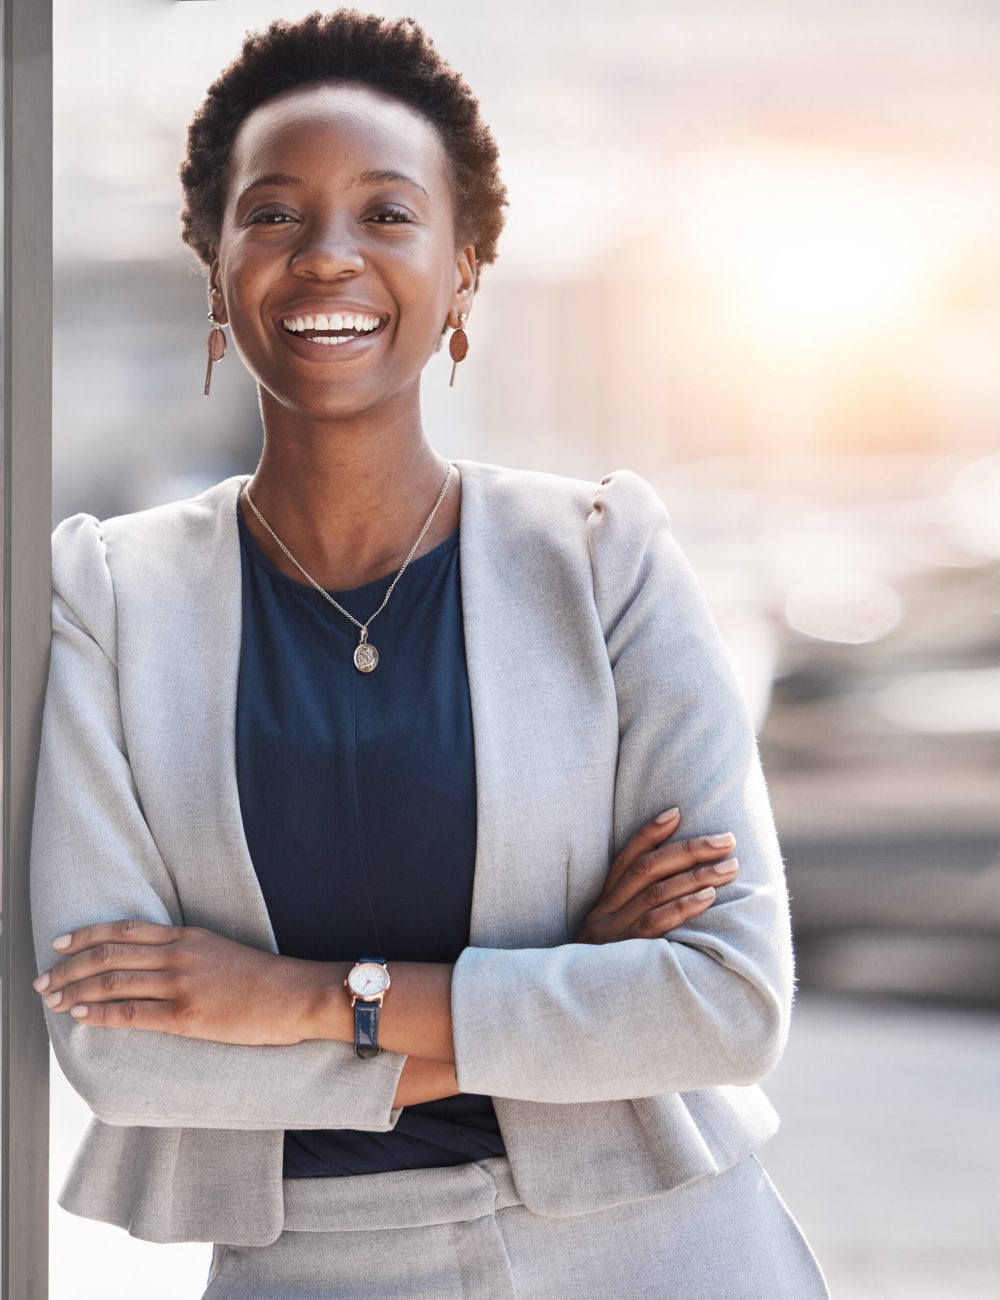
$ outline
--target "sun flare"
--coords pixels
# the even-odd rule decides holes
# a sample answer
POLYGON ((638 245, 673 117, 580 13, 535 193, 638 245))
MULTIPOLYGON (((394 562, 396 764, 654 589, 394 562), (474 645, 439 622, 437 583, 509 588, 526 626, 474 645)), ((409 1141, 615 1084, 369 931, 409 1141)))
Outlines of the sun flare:
POLYGON ((944 199, 928 177, 902 173, 866 159, 794 151, 762 151, 729 156, 705 156, 693 161, 675 185, 679 254, 737 323, 749 326, 792 348, 864 338, 903 323, 926 304, 951 261, 954 237, 944 199))

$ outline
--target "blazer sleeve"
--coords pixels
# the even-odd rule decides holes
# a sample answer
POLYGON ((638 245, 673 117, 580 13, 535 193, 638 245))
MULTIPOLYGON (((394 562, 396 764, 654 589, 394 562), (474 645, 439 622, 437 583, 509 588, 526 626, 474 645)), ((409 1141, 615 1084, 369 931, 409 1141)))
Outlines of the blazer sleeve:
POLYGON ((673 535, 667 510, 650 483, 631 470, 618 470, 599 484, 587 520, 596 605, 607 646, 619 710, 619 751, 614 794, 616 851, 648 820, 673 804, 681 808, 679 839, 728 830, 735 835, 740 874, 720 887, 711 907, 663 937, 521 949, 465 948, 454 967, 451 999, 458 1085, 462 1091, 526 1100, 569 1103, 634 1098, 721 1085, 751 1085, 774 1069, 786 1044, 795 989, 789 906, 784 869, 753 725, 701 587, 673 535))
MULTIPOLYGON (((167 862, 163 861, 144 816, 125 746, 118 689, 115 597, 99 522, 82 513, 63 521, 53 534, 52 638, 35 793, 29 875, 33 938, 39 974, 58 959, 53 938, 93 919, 139 918, 166 924, 183 924, 183 912, 167 862)), ((402 1109, 391 1107, 406 1055, 387 1051, 361 1064, 349 1043, 313 1039, 292 1045, 238 1045, 188 1038, 154 1030, 88 1026, 48 1008, 40 998, 56 1059, 70 1083, 98 1118, 109 1124, 224 1129, 393 1129, 402 1109)))

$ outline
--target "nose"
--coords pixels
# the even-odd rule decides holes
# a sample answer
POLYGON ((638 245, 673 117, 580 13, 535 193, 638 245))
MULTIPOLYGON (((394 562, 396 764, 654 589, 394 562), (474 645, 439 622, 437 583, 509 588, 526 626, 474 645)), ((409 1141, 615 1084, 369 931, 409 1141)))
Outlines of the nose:
POLYGON ((311 274, 320 278, 330 278, 346 270, 361 271, 365 266, 365 258, 359 246, 358 234, 351 216, 334 214, 325 220, 316 220, 304 224, 302 236, 291 260, 291 269, 300 274, 311 274))

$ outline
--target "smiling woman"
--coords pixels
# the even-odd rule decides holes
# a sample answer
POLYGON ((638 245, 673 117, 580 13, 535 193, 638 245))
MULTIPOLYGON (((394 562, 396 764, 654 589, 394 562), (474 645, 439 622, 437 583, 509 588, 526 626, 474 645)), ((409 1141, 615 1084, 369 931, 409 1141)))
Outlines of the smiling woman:
POLYGON ((224 326, 258 389, 264 441, 259 465, 191 498, 102 521, 80 512, 53 533, 52 647, 32 834, 31 912, 47 1027, 62 1069, 95 1114, 58 1204, 151 1241, 212 1241, 209 1300, 319 1296, 566 1297, 726 1296, 728 1300, 811 1300, 829 1295, 808 1245, 754 1153, 778 1126, 759 1082, 780 1058, 789 1030, 794 971, 784 872, 753 729, 718 631, 653 487, 627 468, 595 481, 440 456, 422 430, 420 375, 450 326, 456 365, 483 267, 495 260, 505 201, 494 141, 471 92, 416 24, 343 9, 250 34, 190 125, 181 231, 206 274, 214 359, 224 326))

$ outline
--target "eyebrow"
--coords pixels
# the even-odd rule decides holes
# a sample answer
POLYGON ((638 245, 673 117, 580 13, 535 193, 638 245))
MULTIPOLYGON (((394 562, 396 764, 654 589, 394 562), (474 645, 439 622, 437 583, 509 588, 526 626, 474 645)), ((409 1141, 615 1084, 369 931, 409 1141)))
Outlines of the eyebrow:
MULTIPOLYGON (((359 185, 399 181, 409 184, 421 192, 426 198, 430 197, 424 187, 407 175, 392 169, 368 169, 358 174, 347 188, 353 188, 359 185)), ((257 178, 246 186, 238 196, 237 204, 241 203, 248 194, 257 189, 267 187, 295 186, 305 184, 304 178, 279 172, 274 172, 257 178)))

